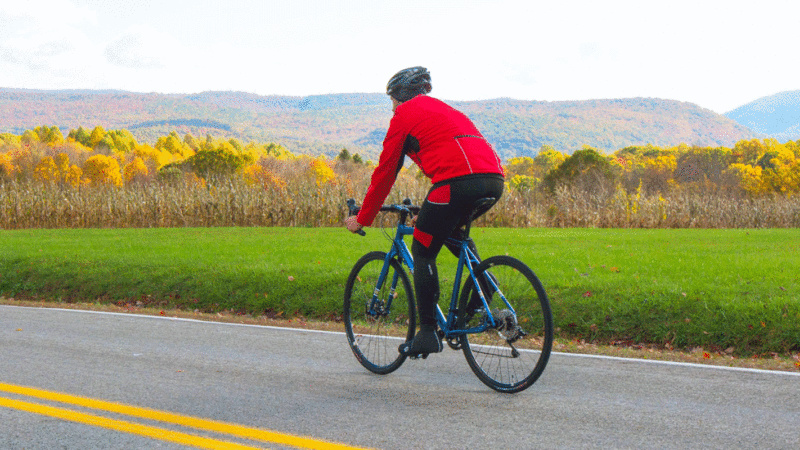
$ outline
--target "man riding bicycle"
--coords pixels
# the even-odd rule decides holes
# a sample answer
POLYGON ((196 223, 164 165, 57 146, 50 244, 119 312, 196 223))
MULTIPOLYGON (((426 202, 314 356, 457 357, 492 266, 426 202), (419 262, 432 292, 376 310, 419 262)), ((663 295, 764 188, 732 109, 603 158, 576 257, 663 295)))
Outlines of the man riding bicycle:
MULTIPOLYGON (((407 155, 433 183, 417 215, 411 250, 415 266, 413 275, 415 295, 418 303, 420 330, 412 340, 401 345, 398 351, 407 356, 423 355, 440 352, 443 347, 436 330, 435 306, 438 302, 440 294, 436 258, 447 237, 462 239, 461 229, 468 219, 475 201, 487 197, 501 198, 504 185, 504 172, 497 154, 468 117, 441 101, 427 95, 432 90, 430 73, 423 67, 412 67, 398 72, 387 83, 387 94, 392 98, 394 115, 383 143, 383 149, 359 214, 346 219, 347 230, 355 233, 365 226, 370 226, 388 195, 407 155)), ((477 255, 474 243, 470 242, 469 247, 477 255)), ((450 249, 458 257, 458 249, 450 249)))

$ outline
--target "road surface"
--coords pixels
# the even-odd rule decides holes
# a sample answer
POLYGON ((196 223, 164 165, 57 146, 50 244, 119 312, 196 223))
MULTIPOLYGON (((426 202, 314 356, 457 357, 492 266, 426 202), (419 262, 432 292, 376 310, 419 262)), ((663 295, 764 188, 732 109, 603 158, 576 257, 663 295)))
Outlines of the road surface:
POLYGON ((384 376, 369 374, 352 356, 344 334, 81 311, 0 306, 0 449, 152 449, 219 448, 527 449, 630 448, 800 449, 800 374, 562 354, 554 354, 544 374, 531 389, 513 395, 496 393, 482 384, 471 372, 461 353, 449 350, 420 361, 407 361, 397 372, 384 376))

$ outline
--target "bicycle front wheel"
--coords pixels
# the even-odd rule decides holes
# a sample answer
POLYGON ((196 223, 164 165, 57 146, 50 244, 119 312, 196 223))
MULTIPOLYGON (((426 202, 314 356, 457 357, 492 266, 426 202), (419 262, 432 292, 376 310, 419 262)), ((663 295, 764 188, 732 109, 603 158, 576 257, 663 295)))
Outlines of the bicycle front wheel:
POLYGON ((354 266, 347 280, 344 297, 344 319, 347 338, 353 352, 359 362, 370 371, 379 374, 387 374, 397 369, 407 358, 399 353, 398 346, 403 342, 412 339, 414 335, 416 314, 413 292, 409 278, 399 262, 393 259, 385 266, 386 253, 377 251, 364 255, 354 266))
MULTIPOLYGON (((475 274, 488 303, 493 322, 489 319, 489 314, 482 308, 475 312, 466 324, 467 329, 485 324, 489 325, 485 332, 462 335, 461 341, 464 354, 472 370, 483 383, 500 392, 515 393, 528 388, 537 380, 544 370, 551 352, 553 336, 553 321, 549 302, 542 284, 530 268, 519 260, 506 256, 495 256, 486 259, 475 268, 475 274)), ((461 312, 465 309, 475 292, 475 286, 471 276, 465 284, 460 297, 461 312)))

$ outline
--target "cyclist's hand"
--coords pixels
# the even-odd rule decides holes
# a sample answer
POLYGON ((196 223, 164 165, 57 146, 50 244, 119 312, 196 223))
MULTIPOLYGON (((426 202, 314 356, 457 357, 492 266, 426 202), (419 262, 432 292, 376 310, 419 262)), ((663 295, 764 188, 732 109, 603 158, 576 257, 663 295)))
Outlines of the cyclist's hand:
POLYGON ((415 226, 417 221, 418 215, 414 215, 411 220, 411 226, 413 227, 415 226))
POLYGON ((357 216, 349 216, 345 221, 345 225, 350 232, 355 233, 356 233, 364 227, 361 224, 357 222, 357 216))

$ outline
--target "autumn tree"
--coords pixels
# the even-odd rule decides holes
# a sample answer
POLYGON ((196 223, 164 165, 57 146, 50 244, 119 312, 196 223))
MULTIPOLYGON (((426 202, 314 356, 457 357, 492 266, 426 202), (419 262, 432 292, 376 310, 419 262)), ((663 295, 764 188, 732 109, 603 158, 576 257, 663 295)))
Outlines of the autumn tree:
POLYGON ((49 127, 44 125, 39 127, 34 128, 33 132, 37 135, 40 142, 47 145, 53 146, 62 144, 64 140, 63 134, 57 126, 49 127))
POLYGON ((78 187, 81 183, 83 179, 83 172, 81 168, 76 165, 71 165, 68 170, 64 178, 65 183, 74 187, 78 187))
POLYGON ((734 186, 738 188, 743 192, 753 196, 758 196, 766 193, 768 189, 763 179, 763 169, 759 166, 753 166, 748 164, 736 163, 732 163, 723 173, 723 178, 727 183, 725 184, 734 186))
POLYGON ((551 170, 557 167, 566 160, 567 156, 548 145, 542 145, 538 154, 533 159, 533 163, 535 172, 533 176, 542 177, 551 170))
POLYGON ((13 176, 16 170, 11 160, 10 156, 4 153, 0 153, 0 180, 10 180, 13 176))
POLYGON ((166 151, 174 155, 178 155, 183 158, 187 158, 194 154, 194 151, 179 138, 176 132, 172 131, 168 136, 159 137, 155 145, 155 149, 166 151))
POLYGON ((103 127, 98 125, 91 131, 87 147, 94 148, 102 141, 106 134, 106 132, 103 127))
POLYGON ((195 152, 201 150, 202 142, 189 133, 187 133, 183 139, 184 144, 190 148, 195 152))
POLYGON ((564 160, 561 164, 546 175, 543 181, 545 186, 553 193, 558 185, 576 187, 591 192, 603 190, 611 190, 614 182, 614 173, 608 159, 591 147, 586 147, 575 152, 564 160))
POLYGON ((81 144, 86 147, 91 147, 90 143, 91 141, 91 136, 82 126, 77 129, 72 129, 69 133, 67 139, 81 144))
POLYGON ((0 133, 0 147, 11 146, 18 146, 20 143, 20 137, 16 135, 9 133, 0 133))
POLYGON ((205 178, 213 178, 219 176, 230 175, 240 170, 245 166, 254 162, 251 156, 238 151, 229 142, 225 142, 218 145, 218 147, 212 150, 202 150, 187 159, 185 163, 196 173, 205 178))
POLYGON ((269 143, 262 146, 263 150, 265 156, 269 156, 282 160, 288 159, 294 157, 286 148, 279 144, 273 143, 269 143))
POLYGON ((176 159, 176 156, 165 150, 158 150, 146 144, 141 144, 134 147, 132 154, 136 157, 141 158, 144 163, 152 170, 157 170, 166 165, 172 162, 176 159))
POLYGON ((35 167, 34 172, 34 177, 38 180, 46 182, 56 182, 59 178, 58 168, 52 157, 44 156, 35 167))
POLYGON ((323 158, 314 158, 309 164, 309 168, 308 170, 314 179, 318 187, 320 187, 325 184, 335 181, 336 177, 335 173, 323 158))
POLYGON ((25 130, 21 136, 20 141, 22 145, 29 147, 33 146, 41 142, 39 136, 35 131, 31 130, 25 130))
POLYGON ((684 183, 695 183, 709 181, 716 184, 720 184, 722 172, 734 161, 734 154, 730 149, 723 147, 712 148, 694 147, 677 157, 674 176, 677 181, 684 183))
POLYGON ((128 153, 134 150, 137 145, 136 139, 131 132, 125 129, 120 130, 114 130, 110 131, 106 134, 106 138, 110 140, 112 149, 119 152, 128 153))
POLYGON ((105 185, 122 186, 122 175, 120 169, 119 162, 115 158, 108 156, 99 154, 88 158, 84 164, 83 171, 85 177, 89 180, 91 184, 96 186, 105 185))
POLYGON ((123 176, 126 183, 145 181, 149 174, 149 170, 141 157, 135 157, 132 161, 125 166, 123 170, 123 176))

